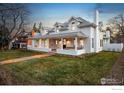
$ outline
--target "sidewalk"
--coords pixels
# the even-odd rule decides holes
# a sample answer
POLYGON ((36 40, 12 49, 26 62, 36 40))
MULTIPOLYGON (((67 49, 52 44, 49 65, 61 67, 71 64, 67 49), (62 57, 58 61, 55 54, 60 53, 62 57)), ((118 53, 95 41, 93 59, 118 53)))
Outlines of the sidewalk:
POLYGON ((112 83, 113 82, 109 83, 109 82, 106 84, 113 84, 111 85, 115 84, 113 85, 117 84, 121 84, 120 85, 124 84, 124 47, 120 55, 120 56, 117 61, 114 65, 112 69, 110 74, 105 78, 110 79, 116 80, 112 83))
POLYGON ((45 54, 37 55, 26 57, 19 58, 13 59, 2 61, 1 60, 0 65, 7 64, 15 63, 19 62, 33 59, 38 58, 42 58, 46 57, 51 56, 54 54, 52 53, 47 53, 45 54))

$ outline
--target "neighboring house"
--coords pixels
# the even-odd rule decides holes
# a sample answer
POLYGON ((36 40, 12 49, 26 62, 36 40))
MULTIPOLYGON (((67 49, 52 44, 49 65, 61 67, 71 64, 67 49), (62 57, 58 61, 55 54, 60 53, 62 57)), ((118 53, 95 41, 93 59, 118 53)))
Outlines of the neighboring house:
POLYGON ((15 38, 12 42, 12 49, 26 49, 27 47, 27 39, 30 33, 29 32, 25 32, 21 34, 15 38))
POLYGON ((71 17, 68 21, 64 23, 60 23, 56 22, 53 29, 42 29, 40 33, 34 33, 34 30, 31 38, 30 36, 28 39, 28 44, 27 48, 30 50, 43 51, 48 52, 52 52, 52 51, 60 54, 75 55, 80 55, 85 53, 89 53, 98 52, 103 50, 103 44, 109 43, 110 39, 109 33, 100 32, 98 28, 98 19, 99 13, 100 12, 96 11, 95 21, 96 22, 92 23, 80 17, 71 17))

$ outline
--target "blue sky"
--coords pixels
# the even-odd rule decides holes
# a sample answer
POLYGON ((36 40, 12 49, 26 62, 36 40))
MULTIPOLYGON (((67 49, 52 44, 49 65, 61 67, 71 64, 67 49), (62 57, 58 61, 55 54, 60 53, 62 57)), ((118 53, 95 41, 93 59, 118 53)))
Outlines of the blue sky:
POLYGON ((48 3, 40 3, 42 4, 38 3, 34 3, 36 4, 28 4, 28 6, 32 13, 31 14, 31 23, 38 22, 36 23, 41 22, 42 22, 44 26, 52 27, 55 22, 64 22, 68 20, 71 16, 81 17, 89 21, 93 22, 94 18, 94 11, 96 8, 100 10, 100 21, 103 21, 105 24, 107 21, 107 20, 119 14, 124 12, 124 4, 107 4, 101 3, 103 4, 87 3, 50 3, 52 4, 48 3))

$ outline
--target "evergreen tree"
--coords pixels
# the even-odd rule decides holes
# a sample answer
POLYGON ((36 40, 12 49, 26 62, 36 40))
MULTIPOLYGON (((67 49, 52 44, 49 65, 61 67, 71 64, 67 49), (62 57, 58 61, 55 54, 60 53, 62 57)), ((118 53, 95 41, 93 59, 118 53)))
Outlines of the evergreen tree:
POLYGON ((33 28, 34 31, 36 32, 37 31, 36 24, 37 23, 34 23, 33 28))
POLYGON ((43 27, 42 28, 42 23, 40 21, 38 31, 39 33, 40 31, 43 27))
POLYGON ((39 26, 39 31, 42 27, 42 23, 40 21, 39 26))

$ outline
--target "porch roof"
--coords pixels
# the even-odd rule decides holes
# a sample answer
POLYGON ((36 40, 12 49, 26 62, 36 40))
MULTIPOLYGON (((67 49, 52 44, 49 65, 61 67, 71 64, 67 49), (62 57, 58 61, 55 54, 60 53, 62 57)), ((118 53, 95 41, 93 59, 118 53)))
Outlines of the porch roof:
POLYGON ((78 37, 87 38, 87 37, 83 32, 77 31, 79 32, 67 32, 63 33, 59 32, 61 33, 56 33, 42 36, 38 37, 32 37, 28 39, 37 39, 42 38, 40 39, 51 38, 66 38, 70 37, 68 38, 74 37, 78 37))

